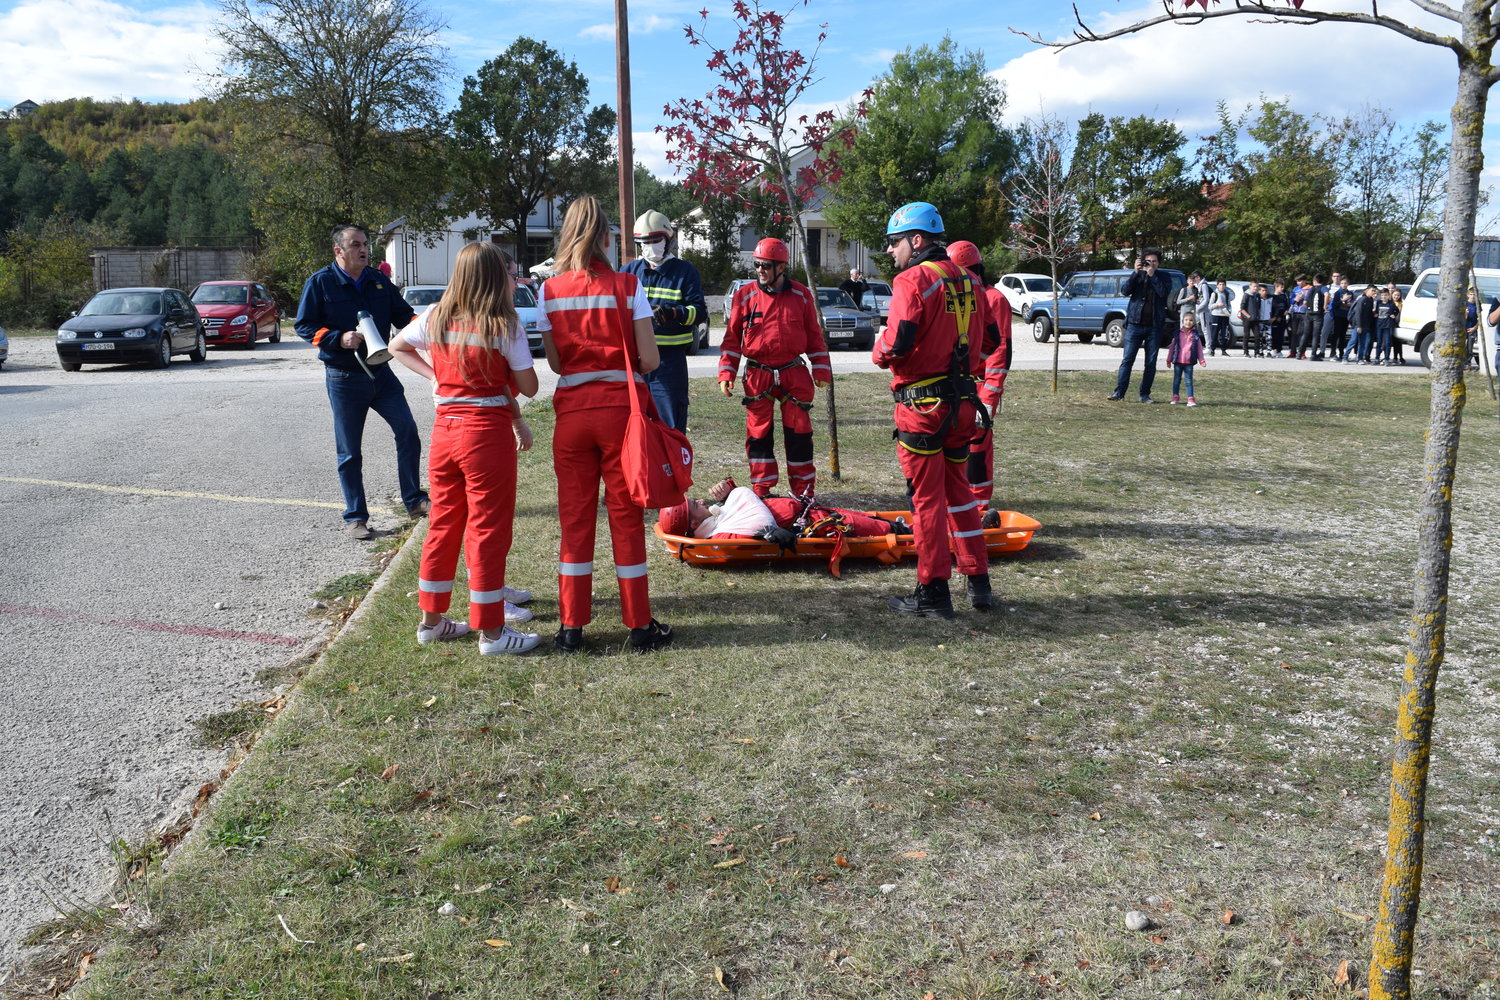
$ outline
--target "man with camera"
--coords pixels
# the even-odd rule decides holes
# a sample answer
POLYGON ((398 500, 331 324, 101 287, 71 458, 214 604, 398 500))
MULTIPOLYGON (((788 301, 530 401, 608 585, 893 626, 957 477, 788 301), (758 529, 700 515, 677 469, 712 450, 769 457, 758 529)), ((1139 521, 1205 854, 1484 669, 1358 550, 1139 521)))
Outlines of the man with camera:
POLYGON ((398 479, 403 503, 412 517, 425 515, 431 505, 420 484, 421 439, 400 382, 387 365, 365 365, 370 349, 358 327, 359 312, 368 313, 381 337, 389 339, 393 325, 398 330, 411 322, 415 312, 384 273, 367 267, 369 248, 367 232, 356 225, 339 225, 332 230, 334 262, 307 278, 294 324, 298 336, 318 348, 332 411, 340 483, 345 503, 344 519, 348 533, 358 541, 372 538, 362 475, 362 436, 367 415, 372 409, 390 425, 396 442, 398 479))
POLYGON ((1134 260, 1134 271, 1123 284, 1121 293, 1129 297, 1122 361, 1118 371, 1116 388, 1108 398, 1113 401, 1122 400, 1128 387, 1136 355, 1143 351, 1145 355, 1139 389, 1139 400, 1143 403, 1153 403, 1150 392, 1154 379, 1161 334, 1165 328, 1171 282, 1168 276, 1159 272, 1160 252, 1151 247, 1134 260))

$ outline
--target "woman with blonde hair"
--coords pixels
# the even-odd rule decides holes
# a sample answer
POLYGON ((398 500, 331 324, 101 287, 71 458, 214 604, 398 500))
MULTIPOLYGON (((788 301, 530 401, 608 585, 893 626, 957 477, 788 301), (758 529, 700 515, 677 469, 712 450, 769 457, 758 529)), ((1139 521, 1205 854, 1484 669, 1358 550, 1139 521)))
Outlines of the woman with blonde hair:
POLYGON ((506 621, 529 621, 531 613, 513 603, 530 599, 530 594, 505 587, 506 562, 511 543, 516 491, 517 451, 530 448, 532 440, 515 395, 535 396, 539 386, 525 336, 521 334, 513 301, 514 289, 500 249, 489 242, 466 245, 457 255, 452 278, 441 299, 391 341, 392 357, 433 383, 436 408, 429 463, 431 511, 419 569, 419 604, 423 613, 417 637, 422 644, 461 637, 473 628, 481 631, 480 652, 485 655, 520 654, 537 646, 541 636, 513 629, 506 621), (470 602, 469 624, 447 618, 460 548, 466 556, 470 602))
POLYGON ((622 468, 621 452, 632 392, 645 408, 653 406, 643 376, 658 367, 659 361, 645 290, 634 275, 615 272, 606 255, 612 233, 597 199, 586 195, 575 200, 566 211, 555 265, 560 273, 544 282, 538 297, 538 323, 550 368, 560 376, 553 400, 557 421, 552 443, 560 519, 559 602, 561 626, 553 642, 561 652, 582 650, 582 629, 592 618, 591 597, 599 487, 603 481, 624 625, 629 629, 628 646, 637 652, 658 649, 672 642, 672 628, 655 620, 650 613, 643 510, 630 499, 622 468))

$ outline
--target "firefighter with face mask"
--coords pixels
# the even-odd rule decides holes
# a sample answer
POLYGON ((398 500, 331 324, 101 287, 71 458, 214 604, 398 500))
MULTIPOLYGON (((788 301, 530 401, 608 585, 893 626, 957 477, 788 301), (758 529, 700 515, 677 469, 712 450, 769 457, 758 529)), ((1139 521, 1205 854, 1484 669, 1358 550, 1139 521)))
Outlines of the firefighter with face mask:
POLYGON ((935 206, 918 201, 899 208, 888 220, 887 249, 899 270, 892 283, 888 326, 881 331, 871 355, 875 365, 891 371, 898 459, 911 497, 917 558, 917 586, 913 595, 892 597, 887 605, 896 612, 950 618, 954 612, 948 584, 954 562, 967 579, 967 594, 974 609, 986 610, 994 606, 979 507, 964 475, 980 405, 975 381, 985 341, 998 341, 986 299, 972 274, 950 260, 940 238, 945 228, 935 206))
POLYGON ((678 430, 686 432, 688 401, 687 356, 695 350, 698 325, 707 319, 708 314, 699 274, 695 266, 673 254, 674 233, 669 220, 662 212, 651 210, 640 215, 635 221, 634 232, 639 257, 625 264, 621 272, 635 275, 644 287, 653 312, 653 330, 661 360, 660 366, 646 378, 659 414, 663 421, 678 430))
POLYGON ((757 244, 753 258, 757 281, 739 287, 730 304, 728 324, 721 349, 718 380, 722 394, 730 397, 742 358, 746 364, 742 383, 746 413, 746 450, 750 474, 750 488, 762 498, 771 493, 780 479, 774 447, 775 404, 780 403, 788 475, 792 492, 799 497, 812 497, 816 485, 810 412, 816 387, 827 387, 832 373, 814 296, 807 287, 786 275, 790 252, 782 240, 768 237, 757 244), (804 356, 813 366, 810 374, 804 356))

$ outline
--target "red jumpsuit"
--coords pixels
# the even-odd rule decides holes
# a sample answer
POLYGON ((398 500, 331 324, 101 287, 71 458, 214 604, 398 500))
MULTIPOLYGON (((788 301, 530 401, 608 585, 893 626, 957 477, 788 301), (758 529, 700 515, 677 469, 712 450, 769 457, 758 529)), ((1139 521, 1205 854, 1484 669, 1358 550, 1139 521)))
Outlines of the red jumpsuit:
POLYGON ((506 562, 511 543, 516 490, 517 450, 508 398, 513 393, 511 369, 501 352, 476 346, 462 330, 424 331, 425 344, 436 376, 437 405, 429 457, 429 531, 423 545, 419 571, 419 605, 423 611, 444 613, 450 605, 460 548, 465 549, 470 595, 469 624, 476 630, 500 629, 504 622, 504 587, 506 562))
POLYGON ((543 306, 562 368, 552 404, 557 417, 553 446, 561 535, 559 570, 559 605, 561 626, 578 629, 592 621, 593 564, 600 481, 603 482, 624 626, 646 628, 652 619, 649 605, 646 544, 642 509, 631 500, 623 477, 620 454, 630 409, 629 391, 636 392, 644 408, 652 405, 635 351, 632 312, 638 284, 636 277, 597 266, 589 271, 571 271, 549 279, 543 287, 543 306), (635 382, 627 382, 625 349, 628 335, 635 382))
POLYGON ((830 381, 831 370, 815 300, 807 287, 788 278, 778 292, 765 292, 757 281, 742 286, 732 299, 727 329, 722 344, 718 380, 734 382, 742 356, 747 361, 743 384, 746 413, 746 449, 752 490, 764 498, 780 481, 774 447, 774 413, 776 401, 780 402, 788 474, 792 492, 800 497, 813 495, 816 475, 813 459, 812 425, 809 414, 814 396, 814 381, 830 381), (813 367, 810 375, 801 357, 805 354, 813 367))
MULTIPOLYGON (((998 287, 990 286, 985 289, 991 319, 998 329, 998 342, 992 347, 987 343, 978 395, 981 403, 991 412, 1002 397, 1012 355, 1012 312, 1008 301, 998 287)), ((976 420, 966 468, 967 479, 974 497, 981 502, 981 507, 989 503, 993 495, 994 444, 992 427, 985 427, 985 422, 976 420)))
POLYGON ((892 393, 915 397, 894 407, 898 457, 912 501, 918 584, 951 577, 953 561, 965 576, 988 573, 988 559, 978 507, 964 475, 977 412, 972 403, 947 392, 945 399, 936 395, 959 381, 953 375, 971 376, 980 364, 982 343, 991 324, 987 300, 977 293, 977 283, 969 272, 948 260, 942 250, 932 250, 894 277, 888 324, 877 339, 871 356, 876 365, 892 370, 892 393), (952 521, 953 555, 948 544, 952 521), (931 385, 930 396, 921 392, 931 385))

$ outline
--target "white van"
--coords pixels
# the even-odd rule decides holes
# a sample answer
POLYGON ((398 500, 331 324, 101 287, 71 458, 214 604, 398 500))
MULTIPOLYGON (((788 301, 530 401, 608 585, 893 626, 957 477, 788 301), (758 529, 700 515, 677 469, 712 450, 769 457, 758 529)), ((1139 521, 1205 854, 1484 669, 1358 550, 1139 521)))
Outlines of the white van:
MULTIPOLYGON (((1404 299, 1396 336, 1403 344, 1410 345, 1420 353, 1422 363, 1430 368, 1437 309, 1439 300, 1439 268, 1430 268, 1419 274, 1404 299)), ((1489 301, 1500 296, 1500 269, 1475 268, 1472 273, 1479 292, 1480 340, 1485 341, 1488 331, 1486 317, 1489 301)))

